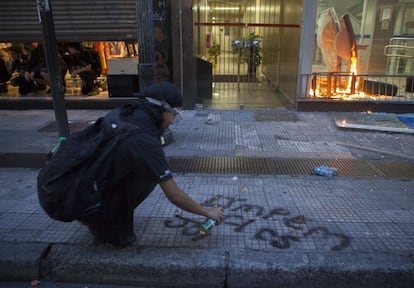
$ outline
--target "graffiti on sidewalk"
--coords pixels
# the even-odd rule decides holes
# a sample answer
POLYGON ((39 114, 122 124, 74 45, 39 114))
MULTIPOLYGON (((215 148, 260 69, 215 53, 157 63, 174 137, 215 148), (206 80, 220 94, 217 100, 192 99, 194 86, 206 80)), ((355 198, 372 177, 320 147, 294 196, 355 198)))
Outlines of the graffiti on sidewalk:
MULTIPOLYGON (((273 247, 281 249, 287 249, 291 247, 292 242, 299 242, 302 238, 313 237, 322 237, 326 242, 333 243, 330 249, 334 251, 339 251, 344 249, 350 245, 351 238, 345 234, 330 232, 328 228, 323 226, 310 227, 308 219, 302 215, 292 215, 290 211, 284 208, 274 208, 267 211, 262 206, 249 204, 245 198, 225 197, 222 195, 217 195, 212 198, 205 201, 200 204, 207 207, 219 205, 226 209, 226 218, 222 224, 234 227, 234 232, 240 233, 245 231, 246 227, 254 223, 258 223, 261 221, 271 219, 280 219, 284 226, 294 233, 280 233, 276 227, 262 227, 258 229, 254 235, 254 239, 267 242, 273 247), (254 215, 254 219, 247 219, 236 212, 240 210, 254 215)), ((181 229, 182 235, 191 236, 192 241, 198 241, 205 237, 199 234, 199 222, 189 218, 184 217, 178 214, 174 219, 164 220, 165 227, 170 228, 181 229)))

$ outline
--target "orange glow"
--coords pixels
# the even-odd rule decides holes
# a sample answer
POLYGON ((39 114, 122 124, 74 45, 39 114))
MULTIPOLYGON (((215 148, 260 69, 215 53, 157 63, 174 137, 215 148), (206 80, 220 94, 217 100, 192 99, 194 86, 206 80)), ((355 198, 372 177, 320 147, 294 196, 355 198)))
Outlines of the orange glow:
MULTIPOLYGON (((354 76, 355 75, 357 75, 357 58, 353 56, 354 57, 351 57, 350 71, 349 73, 354 76)), ((353 83, 352 82, 352 77, 349 77, 348 81, 347 90, 346 88, 346 93, 351 93, 353 83)))
POLYGON ((316 90, 310 89, 309 92, 309 96, 313 97, 314 96, 318 97, 320 96, 320 92, 319 89, 314 89, 316 90))
POLYGON ((358 63, 355 50, 353 52, 349 62, 348 63, 349 67, 348 72, 342 73, 328 73, 321 75, 316 74, 312 79, 311 87, 309 90, 309 96, 319 98, 326 98, 338 100, 353 100, 366 97, 366 94, 362 91, 363 89, 364 77, 358 77, 357 71, 358 63))

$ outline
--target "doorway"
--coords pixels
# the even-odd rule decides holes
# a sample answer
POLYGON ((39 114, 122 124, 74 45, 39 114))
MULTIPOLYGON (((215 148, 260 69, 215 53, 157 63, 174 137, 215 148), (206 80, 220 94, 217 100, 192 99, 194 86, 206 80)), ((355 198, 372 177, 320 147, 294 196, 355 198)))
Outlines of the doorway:
POLYGON ((246 0, 232 0, 226 1, 202 0, 197 2, 193 7, 194 31, 194 50, 197 57, 210 64, 211 70, 211 95, 198 97, 197 101, 207 107, 219 109, 252 109, 261 108, 280 109, 293 104, 294 92, 291 98, 280 90, 280 81, 286 81, 288 73, 292 73, 289 90, 294 91, 296 84, 296 77, 293 71, 297 68, 299 49, 299 43, 301 8, 301 1, 270 0, 266 1, 246 0), (289 35, 289 42, 283 42, 283 38, 289 35))

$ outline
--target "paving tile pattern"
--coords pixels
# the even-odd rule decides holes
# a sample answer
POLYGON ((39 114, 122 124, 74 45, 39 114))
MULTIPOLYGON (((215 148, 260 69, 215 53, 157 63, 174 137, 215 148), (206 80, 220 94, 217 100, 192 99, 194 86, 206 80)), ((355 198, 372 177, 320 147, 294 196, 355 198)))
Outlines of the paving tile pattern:
MULTIPOLYGON (((136 246, 166 247, 235 248, 266 251, 294 250, 309 251, 354 251, 411 253, 414 246, 414 180, 374 177, 341 177, 327 178, 316 176, 256 175, 175 174, 176 179, 180 186, 198 202, 207 206, 224 205, 227 219, 204 238, 198 234, 198 224, 204 218, 184 212, 172 205, 157 187, 135 212, 135 231, 137 235, 136 246)), ((414 156, 413 135, 378 132, 341 130, 336 127, 329 113, 315 113, 295 112, 298 121, 256 121, 253 111, 224 111, 193 110, 184 112, 184 120, 171 128, 176 142, 164 148, 168 157, 217 156, 239 156, 301 159, 305 158, 326 159, 362 159, 413 162, 409 157, 405 158, 400 155, 414 156), (386 154, 342 146, 342 142, 393 152, 386 154)), ((0 168, 0 241, 39 243, 67 243, 92 244, 93 240, 86 228, 77 222, 63 223, 51 220, 43 211, 37 200, 36 187, 37 170, 17 168, 0 168)), ((18 111, 0 111, 1 152, 24 151, 44 153, 53 148, 56 142, 56 134, 37 132, 54 118, 53 111, 33 111, 24 112, 18 111)), ((103 115, 108 111, 75 111, 68 112, 70 120, 89 121, 103 115)))
MULTIPOLYGON (((235 248, 265 251, 291 250, 312 251, 326 250, 335 251, 376 251, 387 252, 391 251, 410 252, 414 246, 414 194, 411 188, 414 181, 401 181, 397 179, 334 178, 275 176, 237 177, 217 175, 176 175, 177 183, 197 201, 207 206, 222 205, 225 209, 227 217, 222 224, 214 228, 211 234, 201 238, 198 227, 203 218, 180 210, 170 203, 158 187, 135 212, 135 229, 138 239, 135 245, 140 246, 163 247, 235 248)), ((11 169, 1 168, 1 175, 8 175, 7 179, 0 175, 0 180, 3 184, 0 199, 0 241, 16 241, 48 243, 71 243, 92 244, 94 240, 84 226, 76 222, 64 223, 51 220, 43 211, 37 201, 35 188, 37 171, 28 169, 11 169)))

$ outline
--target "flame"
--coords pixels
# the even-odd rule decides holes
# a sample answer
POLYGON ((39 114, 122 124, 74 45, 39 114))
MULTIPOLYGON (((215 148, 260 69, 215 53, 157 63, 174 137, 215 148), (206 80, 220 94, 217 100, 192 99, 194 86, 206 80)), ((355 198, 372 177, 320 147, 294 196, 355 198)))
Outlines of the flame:
POLYGON ((311 97, 315 97, 313 96, 318 97, 320 96, 320 92, 318 88, 314 90, 312 89, 309 90, 309 96, 311 97))
POLYGON ((349 62, 349 73, 346 74, 345 78, 342 77, 345 75, 331 76, 327 75, 325 79, 315 76, 312 80, 311 86, 308 93, 310 97, 326 98, 335 99, 351 100, 357 98, 365 97, 365 94, 362 90, 364 81, 363 77, 357 77, 357 69, 358 63, 356 53, 357 52, 353 51, 352 56, 349 62))
MULTIPOLYGON (((354 85, 357 83, 353 83, 353 77, 351 77, 357 75, 357 57, 353 56, 351 57, 350 72, 349 72, 352 76, 350 77, 349 77, 347 86, 346 91, 346 93, 352 93, 352 85, 354 85)), ((354 87, 355 89, 355 86, 354 87)))

